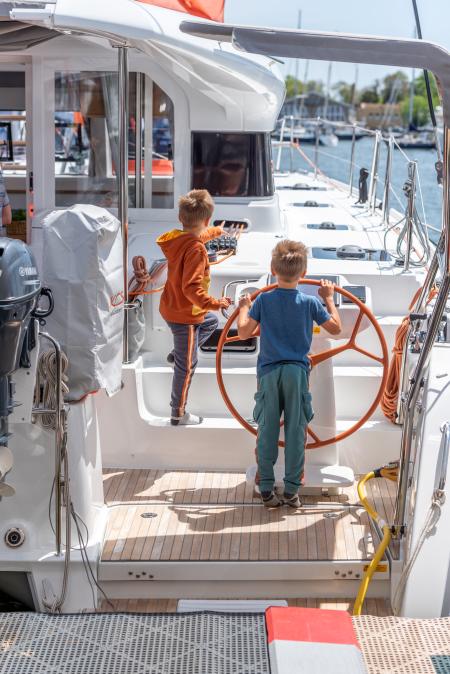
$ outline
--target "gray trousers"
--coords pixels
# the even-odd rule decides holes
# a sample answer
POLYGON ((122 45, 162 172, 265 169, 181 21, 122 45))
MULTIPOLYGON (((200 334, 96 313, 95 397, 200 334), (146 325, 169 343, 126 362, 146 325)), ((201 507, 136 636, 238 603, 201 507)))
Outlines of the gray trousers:
POLYGON ((167 322, 173 334, 174 347, 173 351, 174 359, 174 373, 172 385, 171 404, 171 417, 180 417, 184 415, 189 389, 198 360, 198 348, 207 341, 218 325, 218 317, 212 313, 207 313, 202 323, 194 325, 167 322))

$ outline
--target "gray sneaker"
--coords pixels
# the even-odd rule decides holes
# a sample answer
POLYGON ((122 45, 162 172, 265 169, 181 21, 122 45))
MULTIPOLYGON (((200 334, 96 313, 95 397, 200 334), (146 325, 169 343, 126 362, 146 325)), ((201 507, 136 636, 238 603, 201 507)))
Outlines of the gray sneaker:
POLYGON ((282 502, 274 491, 269 492, 261 492, 261 497, 263 505, 267 508, 275 508, 281 506, 282 502))
POLYGON ((183 416, 179 417, 171 416, 170 422, 172 426, 183 426, 198 425, 203 422, 203 418, 187 412, 183 416))
POLYGON ((302 506, 301 502, 297 493, 293 494, 290 494, 285 492, 283 498, 283 503, 293 508, 298 508, 302 506))

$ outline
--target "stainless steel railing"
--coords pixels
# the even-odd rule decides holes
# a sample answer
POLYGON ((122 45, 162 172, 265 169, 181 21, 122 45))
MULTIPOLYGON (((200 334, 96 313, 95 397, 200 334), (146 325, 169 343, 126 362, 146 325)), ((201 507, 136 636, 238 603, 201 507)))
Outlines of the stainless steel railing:
MULTIPOLYGON (((309 162, 313 168, 315 179, 319 172, 319 160, 322 155, 332 158, 336 161, 348 163, 349 167, 349 176, 348 183, 350 198, 354 191, 355 170, 357 166, 355 159, 356 153, 357 132, 362 131, 374 139, 374 143, 369 174, 370 177, 367 206, 373 216, 377 207, 377 187, 380 182, 379 167, 382 145, 386 145, 386 163, 384 171, 383 190, 383 196, 380 204, 382 219, 382 224, 389 228, 390 222, 391 196, 395 197, 400 207, 404 207, 400 198, 392 184, 392 164, 394 152, 394 148, 398 148, 409 167, 412 163, 409 157, 400 147, 392 134, 384 137, 380 130, 376 131, 366 129, 355 123, 336 122, 319 118, 311 119, 291 116, 281 118, 279 129, 279 141, 274 141, 278 148, 276 164, 276 170, 280 171, 283 146, 290 149, 290 170, 292 170, 292 148, 296 146, 295 128, 297 124, 301 124, 303 128, 314 128, 315 132, 314 153, 314 159, 309 162), (350 156, 350 160, 335 156, 319 148, 321 130, 328 126, 337 129, 352 129, 350 156)), ((407 270, 411 259, 411 254, 414 249, 413 236, 408 237, 408 249, 406 254, 407 270)), ((427 230, 436 228, 423 223, 427 230)), ((419 175, 416 165, 416 174, 417 180, 419 175)), ((415 198, 415 185, 413 185, 413 193, 415 198)))
POLYGON ((444 163, 443 200, 443 220, 441 240, 435 252, 421 295, 415 306, 424 306, 426 299, 439 271, 439 259, 441 255, 443 259, 442 272, 438 294, 429 319, 424 341, 411 377, 408 391, 404 394, 402 402, 404 419, 401 446, 398 488, 396 497, 393 532, 398 539, 404 535, 407 524, 405 519, 412 463, 412 453, 414 434, 414 425, 419 397, 424 386, 424 378, 431 354, 448 301, 450 292, 450 128, 444 127, 444 163))
MULTIPOLYGON (((57 556, 61 554, 62 511, 63 503, 63 494, 68 487, 68 482, 65 475, 62 474, 62 469, 66 447, 66 434, 67 414, 62 393, 62 351, 59 342, 46 332, 39 332, 39 336, 49 341, 54 349, 56 369, 55 376, 55 409, 49 409, 35 406, 32 411, 33 415, 54 415, 54 459, 55 463, 54 474, 54 512, 55 522, 54 526, 55 532, 55 544, 57 556)), ((70 515, 66 512, 66 526, 69 526, 70 533, 70 515)))

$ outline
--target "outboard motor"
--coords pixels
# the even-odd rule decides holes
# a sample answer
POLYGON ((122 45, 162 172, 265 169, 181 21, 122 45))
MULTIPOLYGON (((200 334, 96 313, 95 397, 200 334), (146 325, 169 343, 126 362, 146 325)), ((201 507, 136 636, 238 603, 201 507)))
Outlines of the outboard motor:
POLYGON ((1 481, 12 465, 8 443, 8 417, 14 406, 13 396, 14 392, 11 375, 22 366, 26 367, 29 360, 29 350, 33 349, 34 333, 34 318, 44 318, 52 308, 51 293, 46 289, 42 289, 34 257, 30 248, 21 241, 0 237, 0 495, 8 495, 8 489, 2 489, 1 481), (48 295, 50 303, 49 310, 40 312, 37 307, 41 294, 48 295), (33 330, 29 330, 31 322, 33 330))

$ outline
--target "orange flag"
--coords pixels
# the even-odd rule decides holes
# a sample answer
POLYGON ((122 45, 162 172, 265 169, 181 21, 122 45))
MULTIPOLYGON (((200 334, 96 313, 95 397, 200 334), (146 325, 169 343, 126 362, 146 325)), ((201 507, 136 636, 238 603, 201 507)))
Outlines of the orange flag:
POLYGON ((147 4, 154 5, 197 16, 206 19, 223 22, 224 18, 224 6, 225 0, 138 0, 147 4))

